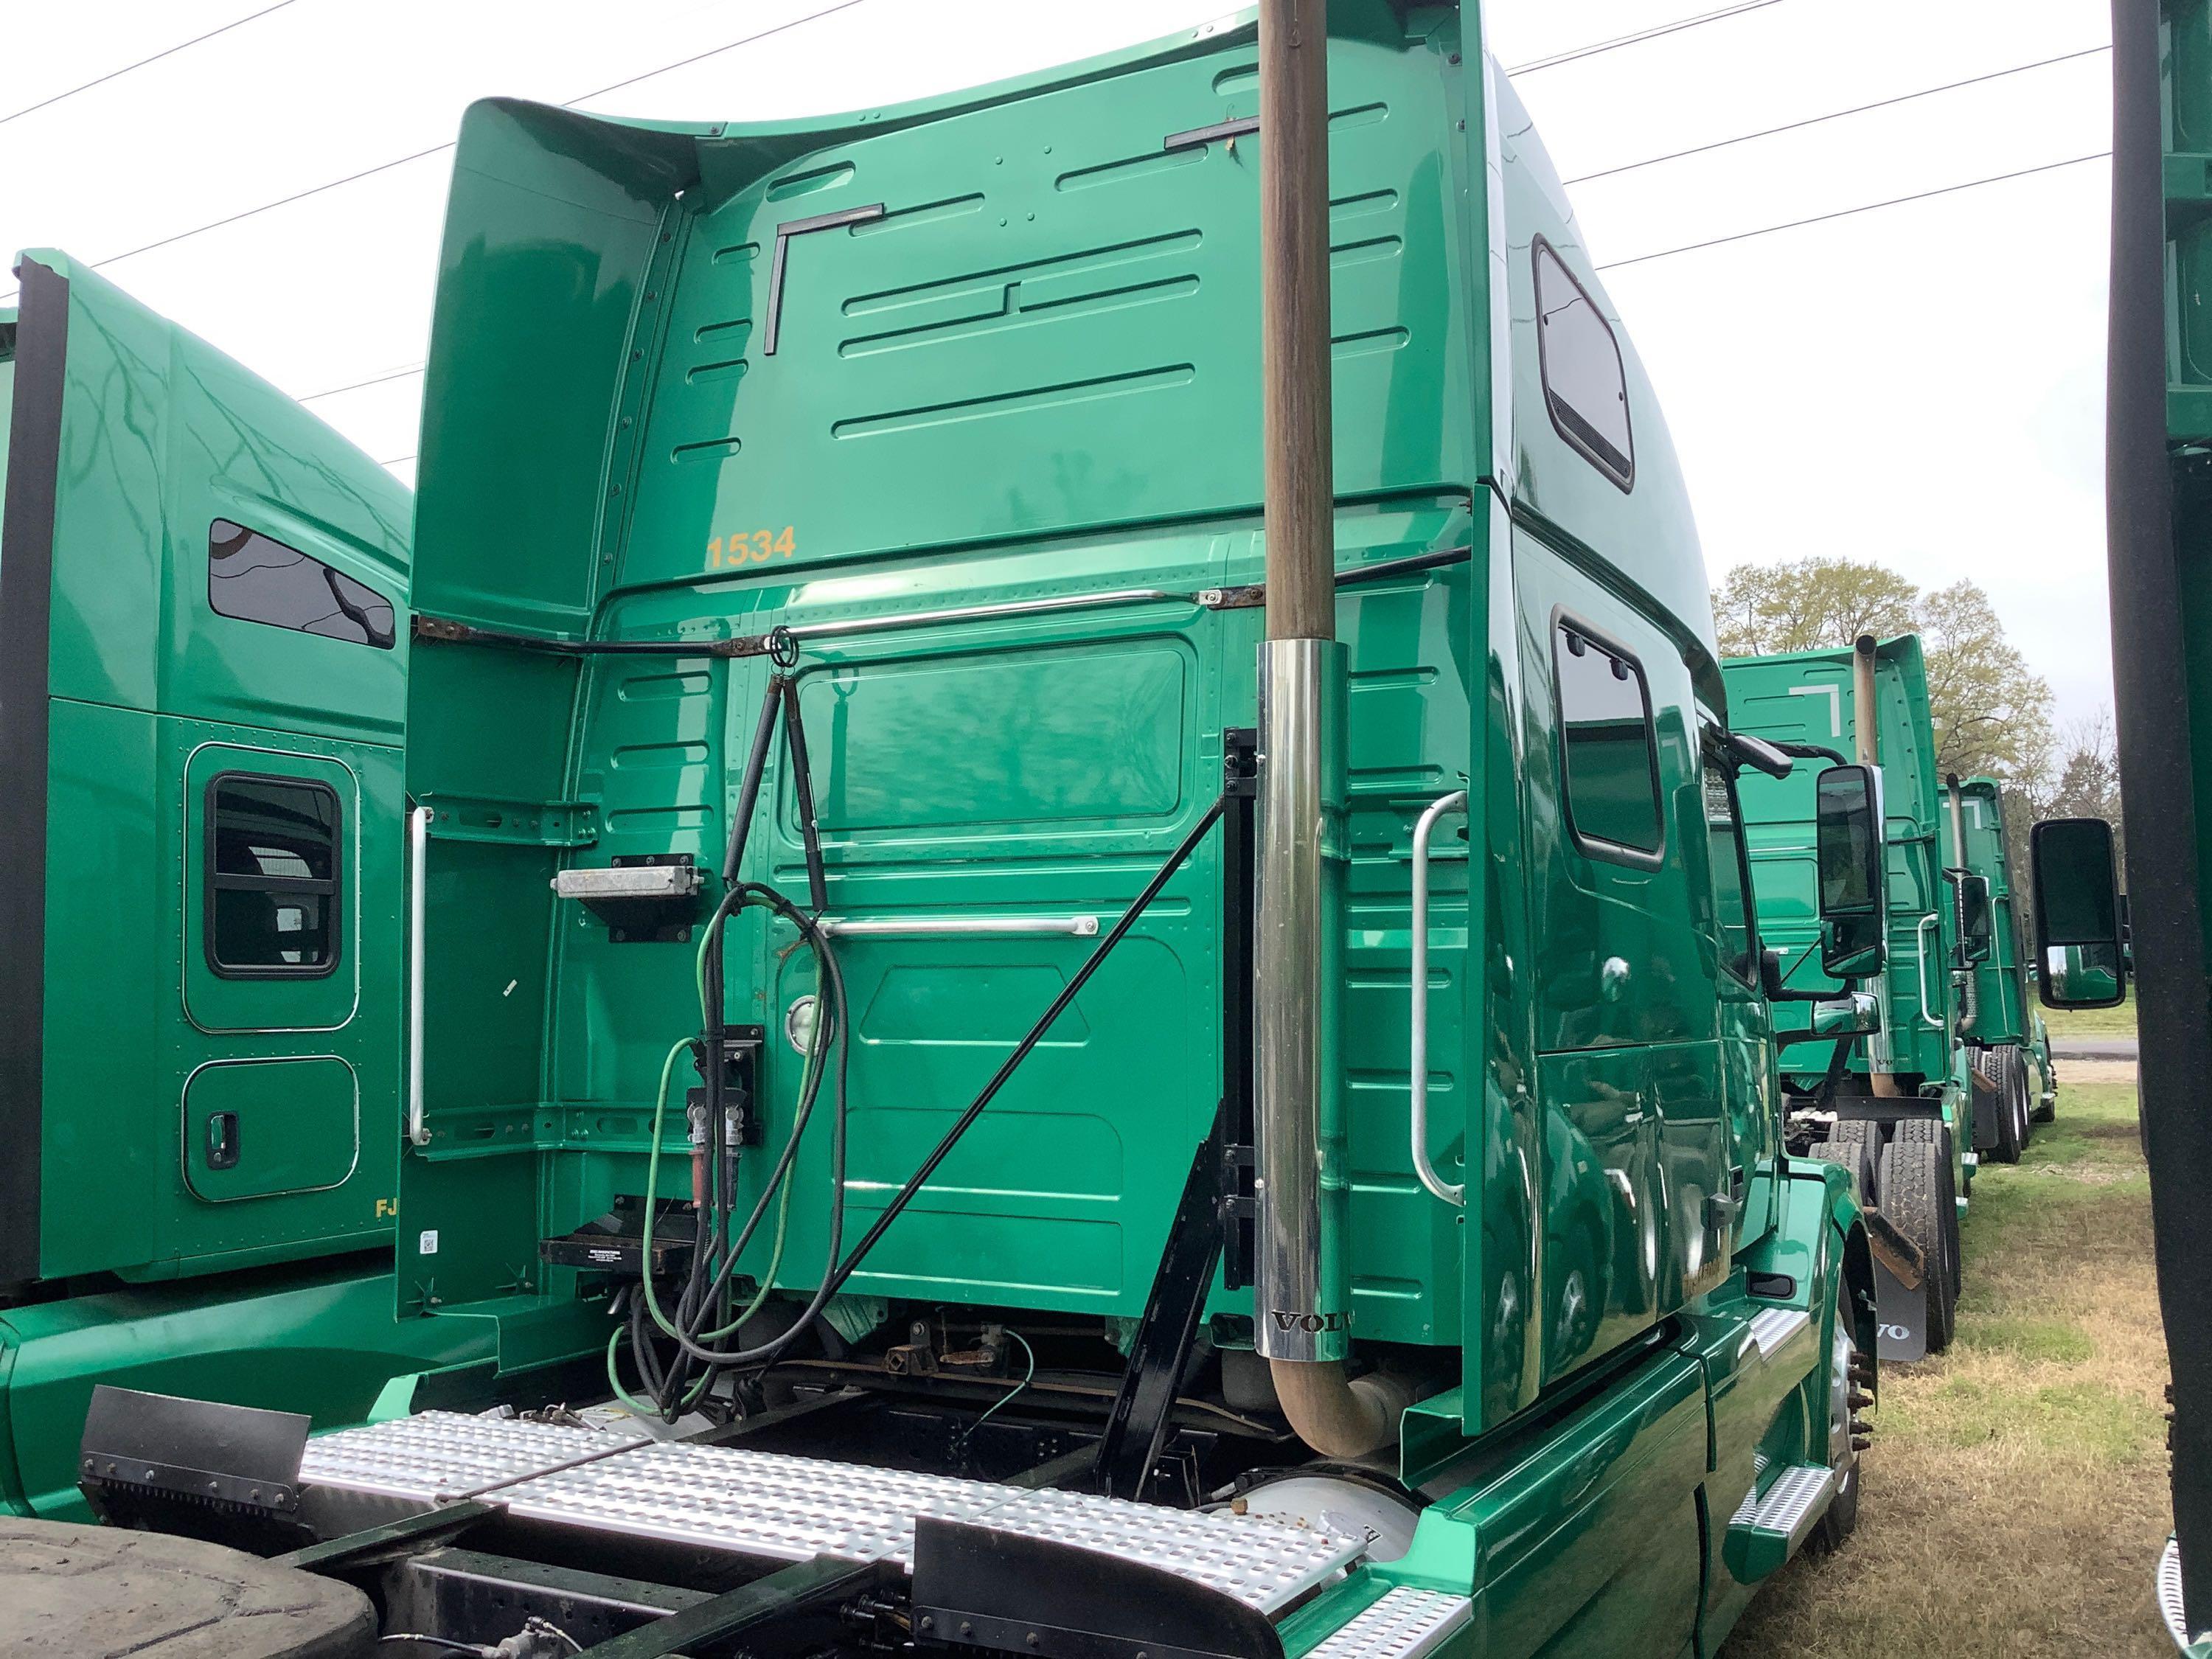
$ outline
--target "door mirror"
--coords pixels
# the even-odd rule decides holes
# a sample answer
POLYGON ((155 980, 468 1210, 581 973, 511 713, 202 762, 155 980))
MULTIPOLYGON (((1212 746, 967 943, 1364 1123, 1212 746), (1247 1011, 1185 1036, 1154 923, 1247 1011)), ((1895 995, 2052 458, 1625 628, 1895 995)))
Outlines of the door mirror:
POLYGON ((1814 1037, 1835 1037, 1875 1034, 1881 1030, 1878 999, 1870 992, 1851 992, 1841 997, 1823 1000, 1813 1005, 1811 1032, 1814 1037))
POLYGON ((2118 890, 2111 824, 2099 818, 2075 818, 2039 822, 2032 830, 2034 910, 2040 997, 2045 1006, 2063 1008, 2114 1006, 2124 1000, 2127 981, 2122 900, 2118 890))
POLYGON ((1849 980, 1880 974, 1886 962, 1886 860, 1879 773, 1873 768, 1850 765, 1826 768, 1816 781, 1816 857, 1819 873, 1823 969, 1830 977, 1849 980))
POLYGON ((1993 952, 1993 924, 1988 879, 1984 877, 1961 872, 1951 872, 1954 885, 1957 933, 1961 963, 1970 968, 1987 961, 1993 952))

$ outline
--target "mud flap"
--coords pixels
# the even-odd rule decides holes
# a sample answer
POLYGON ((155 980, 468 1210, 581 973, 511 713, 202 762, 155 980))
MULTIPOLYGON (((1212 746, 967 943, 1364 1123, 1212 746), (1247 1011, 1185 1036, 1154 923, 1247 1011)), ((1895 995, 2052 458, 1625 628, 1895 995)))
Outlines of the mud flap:
POLYGON ((1879 1360, 1916 1363, 1928 1354, 1928 1291, 1923 1252, 1877 1209, 1863 1210, 1874 1262, 1877 1298, 1879 1360))

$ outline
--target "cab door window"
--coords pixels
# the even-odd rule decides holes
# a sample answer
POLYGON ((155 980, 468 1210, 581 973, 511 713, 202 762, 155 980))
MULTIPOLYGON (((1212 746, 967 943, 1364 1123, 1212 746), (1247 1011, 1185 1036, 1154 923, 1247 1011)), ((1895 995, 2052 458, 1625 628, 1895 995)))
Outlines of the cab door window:
POLYGON ((1645 675, 1638 660, 1567 620, 1556 624, 1555 644, 1565 803, 1570 827, 1584 850, 1600 858, 1655 863, 1663 842, 1656 738, 1645 675))
POLYGON ((209 966, 221 977, 231 979, 319 977, 333 972, 338 955, 340 811, 337 793, 325 785, 298 780, 232 773, 212 779, 207 791, 208 857, 204 938, 209 966))

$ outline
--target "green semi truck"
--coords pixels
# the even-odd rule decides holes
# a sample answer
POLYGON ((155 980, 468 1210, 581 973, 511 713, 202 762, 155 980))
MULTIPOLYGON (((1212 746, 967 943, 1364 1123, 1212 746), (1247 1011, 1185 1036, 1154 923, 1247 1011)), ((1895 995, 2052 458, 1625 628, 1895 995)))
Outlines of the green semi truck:
MULTIPOLYGON (((1875 1252, 1844 1169, 1789 1152, 1738 779, 1793 763, 1731 725, 1698 543, 1663 419, 1474 8, 1272 0, 1252 15, 1005 86, 835 119, 758 125, 629 122, 504 100, 474 106, 459 136, 427 380, 408 692, 408 1100, 397 1304, 406 1328, 494 1328, 501 1364, 478 1391, 428 1371, 387 1421, 315 1437, 276 1415, 106 1390, 84 1427, 85 1488, 108 1517, 251 1544, 368 1599, 300 1594, 357 1632, 520 1652, 1151 1656, 1710 1655, 1784 1560, 1852 1530, 1877 1346, 1875 1252), (611 1411, 522 1368, 580 1340, 606 1366, 611 1411)), ((1879 779, 1850 764, 1824 769, 1802 818, 1820 850, 1826 957, 1862 977, 1883 969, 1879 779)), ((1871 1028, 1873 997, 1808 992, 1808 1035, 1833 1043, 1871 1028)), ((1949 1167, 1932 1138, 1893 1147, 1893 1182, 1936 1192, 1949 1167)))
MULTIPOLYGON (((1963 1275, 1959 1218, 1980 1152, 2015 1158, 2027 1121, 2003 1111, 1998 1085, 1978 1069, 1982 1054, 1968 1026, 1966 994, 1993 949, 1985 879, 1963 867, 1936 751, 1920 641, 1910 635, 1844 648, 1729 660, 1723 666, 1735 725, 1796 756, 1857 761, 1880 769, 1886 867, 1881 933, 1888 945, 1885 969, 1863 981, 1881 1008, 1880 1030, 1855 1042, 1795 1048, 1784 1069, 1787 1114, 1801 1144, 1851 1167, 1862 1194, 1942 1268, 1924 1297, 1893 1279, 1883 1324, 1884 1358, 1912 1358, 1948 1346, 1963 1275), (1936 1189, 1922 1192, 1910 1157, 1892 1148, 1926 1139, 1940 1150, 1936 1189), (1884 1173, 1890 1159, 1900 1160, 1894 1190, 1884 1173)), ((1815 790, 1808 772, 1784 778, 1747 777, 1742 789, 1762 939, 1779 952, 1774 983, 1813 994, 1842 991, 1820 949, 1820 896, 1824 876, 1809 833, 1815 790)), ((1784 1030, 1803 1029, 1791 1003, 1778 1003, 1778 1022, 1784 1030)))
POLYGON ((20 309, 0 313, 0 842, 9 877, 0 908, 0 1514, 82 1513, 73 1449, 96 1380, 309 1413, 322 1425, 361 1421, 390 1376, 491 1353, 489 1327, 393 1322, 391 1245, 398 1195, 402 788, 410 498, 387 474, 282 394, 64 255, 33 251, 19 258, 20 309))
POLYGON ((1980 878, 1983 890, 1961 895, 1962 908, 1986 902, 1989 952, 1969 971, 1962 961, 1954 967, 1954 978, 1960 981, 1962 1036, 1978 1051, 1977 1066, 1996 1088, 1977 1124, 1977 1146, 1991 1148, 2002 1161, 2014 1161, 2033 1138, 2034 1126, 2056 1119, 2057 1071, 2031 977, 2027 893, 2011 863, 2005 787, 1994 777, 1948 778, 1953 866, 1980 878))

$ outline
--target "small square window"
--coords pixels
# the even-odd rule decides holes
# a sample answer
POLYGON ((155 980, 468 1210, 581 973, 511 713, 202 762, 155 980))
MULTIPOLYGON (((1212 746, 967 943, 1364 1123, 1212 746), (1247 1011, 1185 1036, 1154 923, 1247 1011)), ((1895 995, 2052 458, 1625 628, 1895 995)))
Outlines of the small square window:
POLYGON ((1601 643, 1571 623, 1560 622, 1554 631, 1565 793, 1570 826, 1577 841, 1598 854, 1656 854, 1663 842, 1655 732, 1644 672, 1633 659, 1601 643))
POLYGON ((228 773, 211 781, 206 793, 208 880, 204 927, 206 956, 211 970, 228 978, 320 977, 334 970, 339 945, 340 810, 336 791, 317 782, 228 773))

